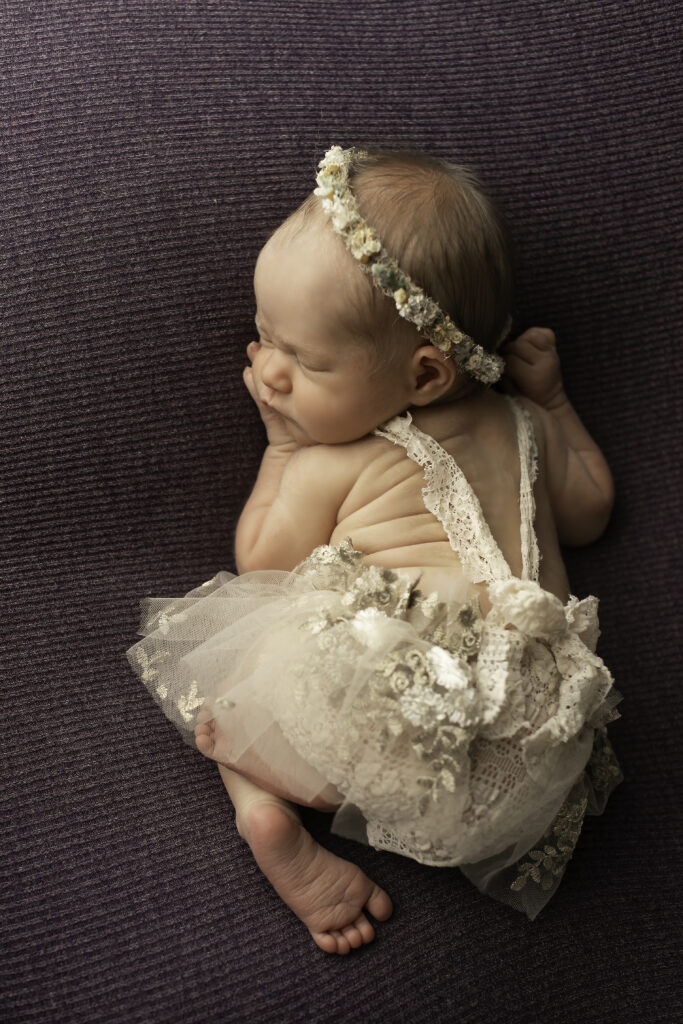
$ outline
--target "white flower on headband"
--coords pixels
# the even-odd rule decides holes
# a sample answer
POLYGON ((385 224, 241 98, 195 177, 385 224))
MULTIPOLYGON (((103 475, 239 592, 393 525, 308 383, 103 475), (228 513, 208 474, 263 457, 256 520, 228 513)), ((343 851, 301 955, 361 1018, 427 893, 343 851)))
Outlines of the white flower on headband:
POLYGON ((322 205, 325 212, 329 215, 336 232, 341 233, 346 231, 354 227, 360 221, 357 213, 347 208, 340 198, 335 197, 332 199, 323 199, 322 205))
MULTIPOLYGON (((347 248, 379 289, 393 300, 399 315, 410 322, 446 356, 451 358, 472 376, 490 385, 500 378, 505 362, 500 356, 487 352, 454 324, 450 317, 404 272, 384 248, 376 232, 362 217, 348 179, 353 158, 364 155, 362 151, 332 146, 320 163, 315 194, 321 198, 323 211, 327 214, 334 230, 343 240, 347 248)), ((510 331, 507 321, 504 336, 510 331)))

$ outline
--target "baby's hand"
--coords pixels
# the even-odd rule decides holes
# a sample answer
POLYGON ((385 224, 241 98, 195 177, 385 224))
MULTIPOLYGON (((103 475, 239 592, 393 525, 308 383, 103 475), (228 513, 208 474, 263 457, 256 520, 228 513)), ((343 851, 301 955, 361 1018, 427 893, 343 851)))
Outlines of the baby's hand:
POLYGON ((549 410, 564 399, 564 391, 560 363, 555 344, 555 335, 551 329, 535 327, 528 330, 504 347, 502 351, 506 364, 505 382, 513 384, 511 390, 516 391, 549 410))
MULTIPOLYGON (((262 397, 264 386, 255 372, 251 364, 243 370, 243 378, 246 386, 258 409, 265 427, 269 445, 283 449, 291 450, 300 447, 300 443, 290 433, 286 420, 278 413, 264 402, 262 397)), ((260 349, 260 342, 252 341, 247 347, 247 356, 252 364, 260 349)))

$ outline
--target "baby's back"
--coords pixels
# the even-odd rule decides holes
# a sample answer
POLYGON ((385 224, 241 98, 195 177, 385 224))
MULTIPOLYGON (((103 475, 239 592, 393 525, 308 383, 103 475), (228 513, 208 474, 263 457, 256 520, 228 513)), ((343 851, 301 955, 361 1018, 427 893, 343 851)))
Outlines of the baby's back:
MULTIPOLYGON (((330 541, 335 545, 350 536, 354 546, 366 554, 366 562, 396 569, 412 570, 420 576, 422 590, 437 590, 445 596, 462 594, 464 575, 458 555, 452 550, 444 529, 435 516, 426 509, 422 495, 424 476, 422 468, 408 457, 404 448, 382 437, 373 436, 346 448, 348 456, 354 463, 354 481, 340 507, 335 528, 330 541)), ((413 411, 413 423, 453 457, 478 499, 492 535, 514 575, 521 575, 522 565, 520 522, 520 461, 515 419, 508 402, 495 392, 488 391, 450 403, 413 411)), ((536 505, 535 527, 541 555, 540 584, 565 601, 570 592, 546 487, 542 425, 531 403, 524 403, 531 413, 539 449, 539 473, 534 489, 536 505)))

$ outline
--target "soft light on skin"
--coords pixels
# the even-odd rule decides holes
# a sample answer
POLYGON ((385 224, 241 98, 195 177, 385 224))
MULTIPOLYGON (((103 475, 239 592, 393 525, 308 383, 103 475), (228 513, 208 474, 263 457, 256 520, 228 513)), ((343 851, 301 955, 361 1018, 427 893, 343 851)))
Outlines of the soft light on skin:
POLYGON ((403 346, 404 352, 377 370, 376 356, 368 342, 354 336, 344 324, 348 322, 355 278, 361 272, 327 224, 315 223, 294 232, 285 225, 270 238, 259 255, 254 276, 259 344, 249 348, 258 400, 282 417, 292 439, 301 445, 347 443, 363 437, 384 422, 413 405, 431 404, 450 392, 458 376, 455 366, 432 345, 422 345, 416 331, 414 348, 403 346))

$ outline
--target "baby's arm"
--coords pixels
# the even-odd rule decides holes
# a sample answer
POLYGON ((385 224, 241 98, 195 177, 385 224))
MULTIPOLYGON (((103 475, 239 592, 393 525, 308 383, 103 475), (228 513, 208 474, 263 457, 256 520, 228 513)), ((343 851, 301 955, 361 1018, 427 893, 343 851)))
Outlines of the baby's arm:
POLYGON ((328 541, 336 522, 336 510, 322 488, 324 467, 316 465, 321 461, 309 450, 269 444, 265 451, 255 485, 239 519, 235 541, 236 564, 240 573, 263 569, 291 570, 318 545, 328 541))
POLYGON ((535 403, 534 409, 543 428, 548 489, 560 541, 572 545, 587 544, 598 538, 606 527, 614 502, 614 488, 612 476, 604 456, 571 405, 564 390, 554 334, 549 329, 531 328, 505 348, 507 375, 521 395, 535 403))
POLYGON ((302 447, 290 434, 285 420, 261 401, 252 368, 248 367, 244 373, 245 383, 256 403, 266 428, 269 442, 263 457, 256 483, 239 519, 235 542, 236 562, 239 573, 263 569, 292 570, 317 546, 328 542, 336 524, 337 512, 352 482, 352 478, 344 450, 347 446, 312 445, 302 447))

